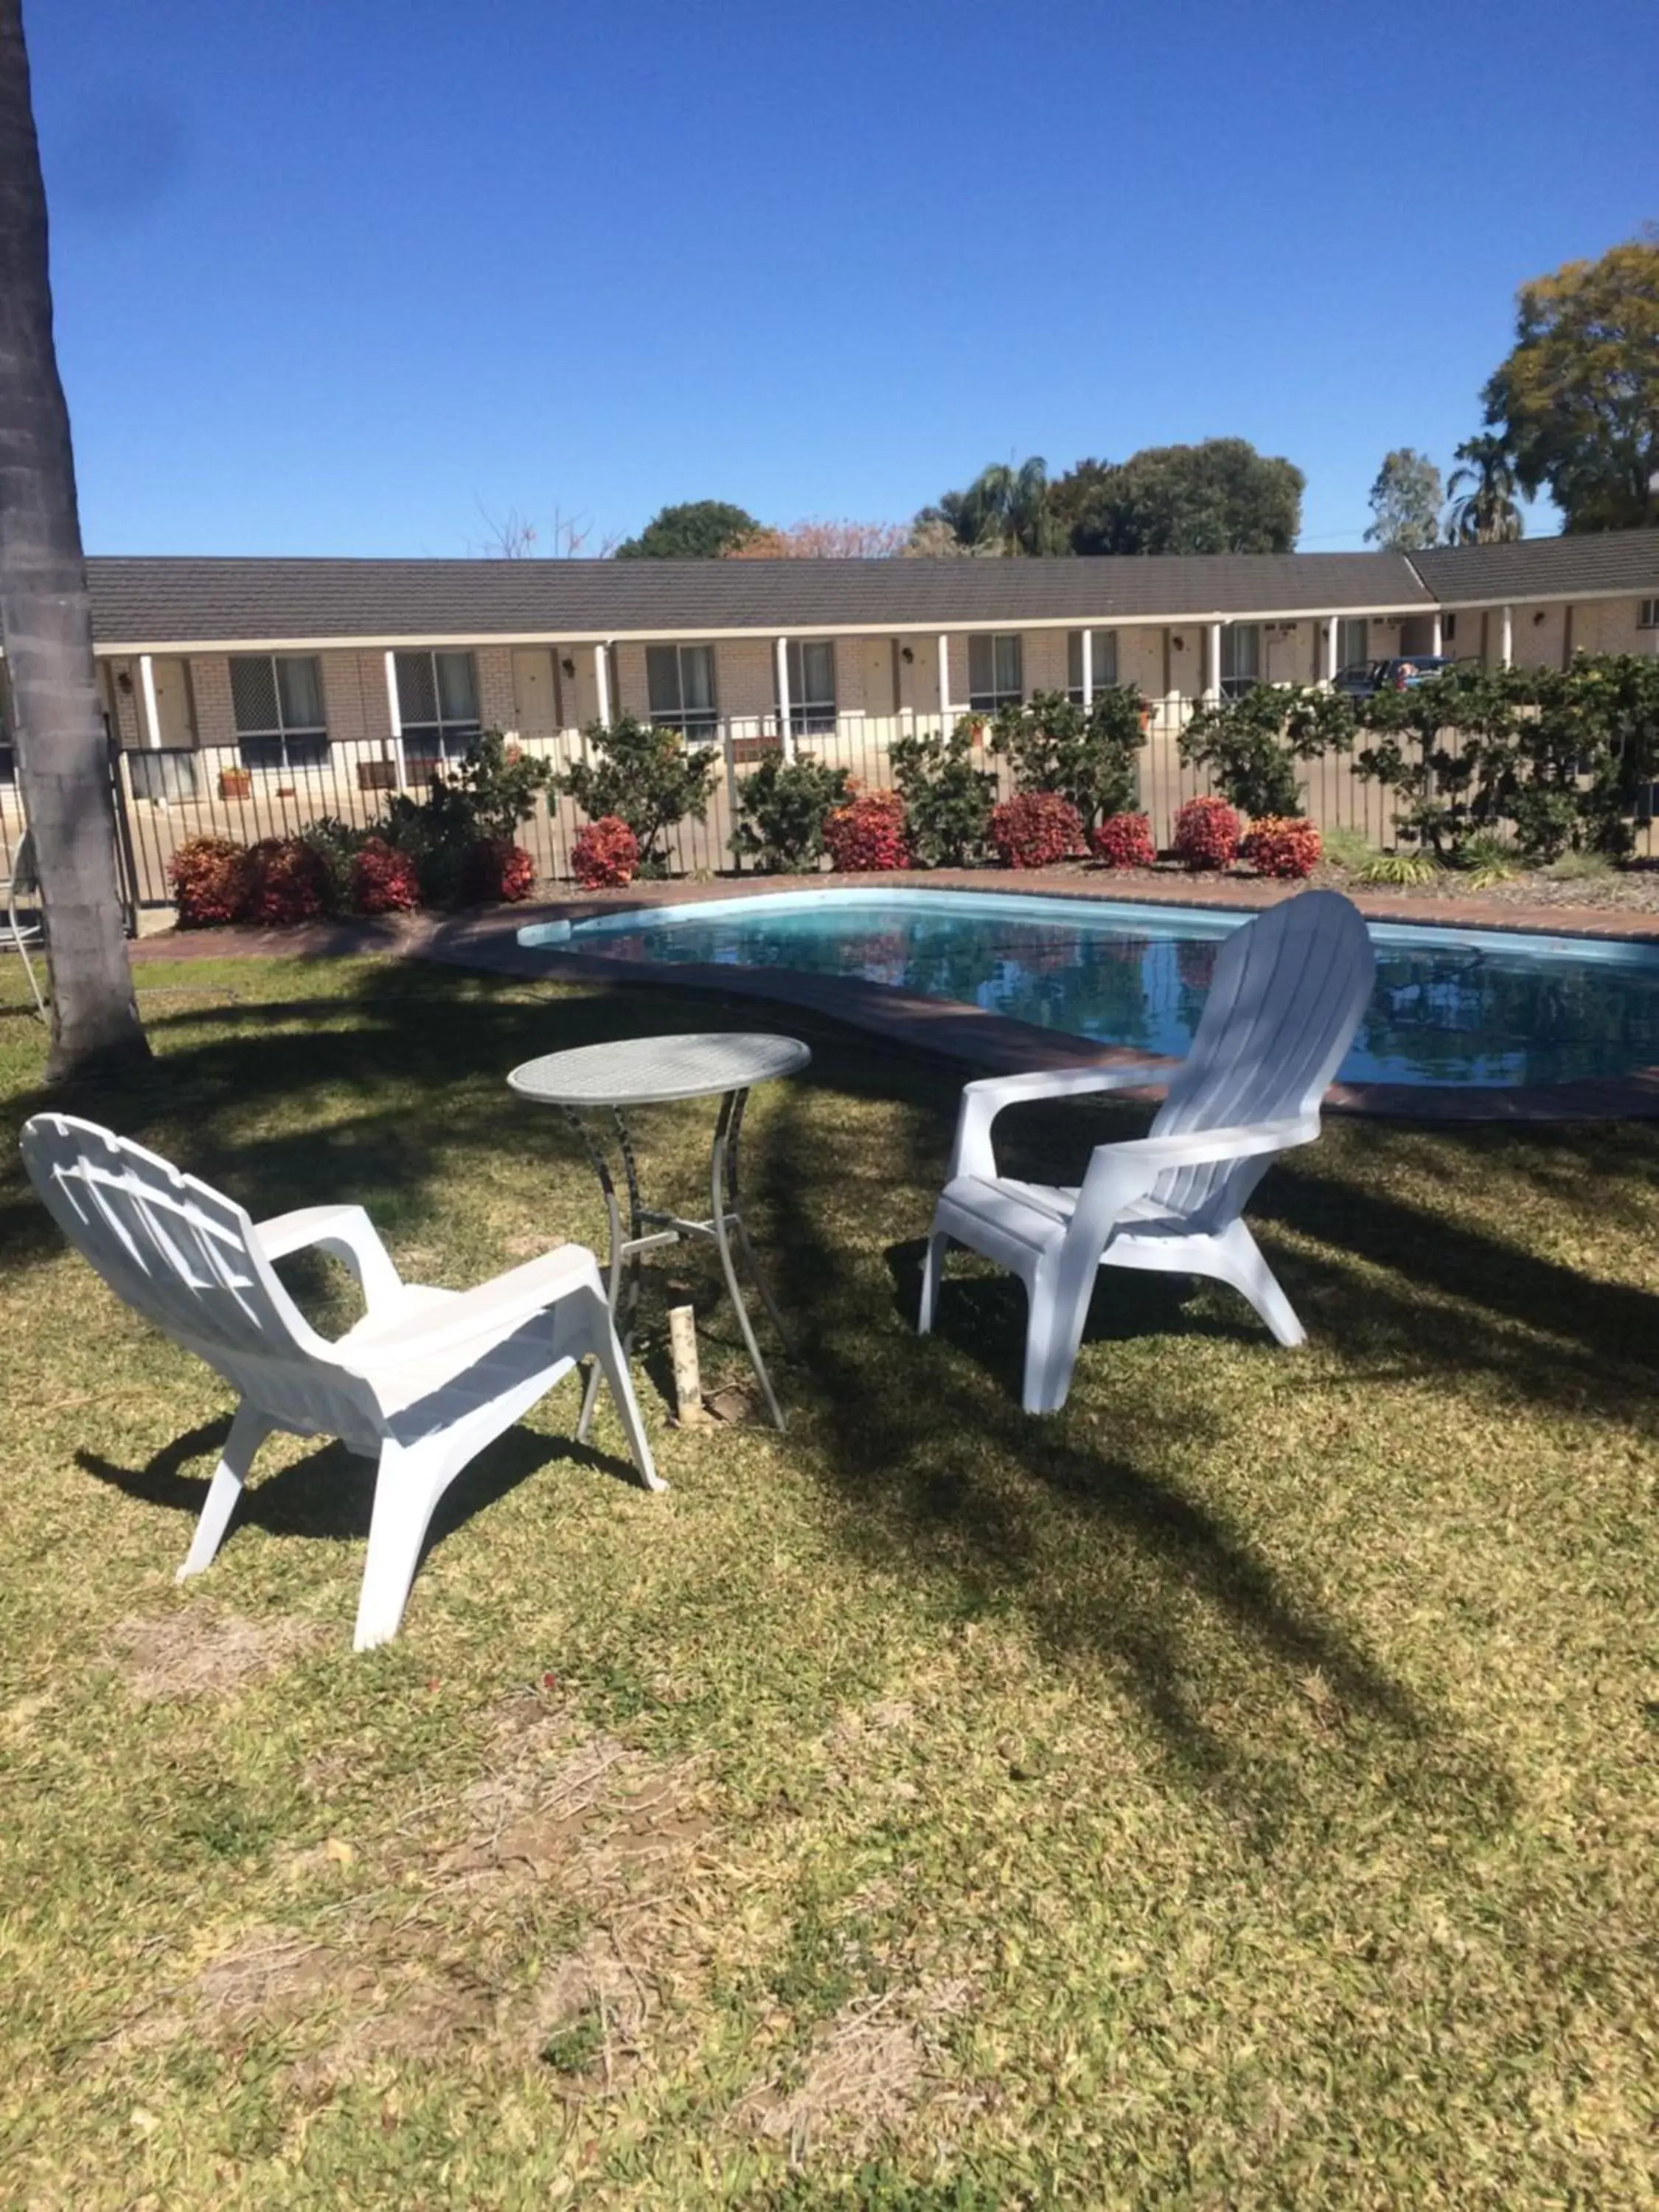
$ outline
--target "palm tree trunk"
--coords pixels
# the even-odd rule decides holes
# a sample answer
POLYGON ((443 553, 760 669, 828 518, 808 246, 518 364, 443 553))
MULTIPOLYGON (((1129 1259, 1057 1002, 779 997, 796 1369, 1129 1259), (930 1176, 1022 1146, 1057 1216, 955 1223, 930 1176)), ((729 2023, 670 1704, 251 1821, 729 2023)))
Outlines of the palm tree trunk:
POLYGON ((9 680, 20 784, 34 842, 52 989, 48 1081, 63 1080, 149 1054, 135 1000, 116 873, 113 814, 103 720, 97 692, 68 414, 56 362, 48 264, 46 213, 19 0, 0 0, 0 639, 9 680))

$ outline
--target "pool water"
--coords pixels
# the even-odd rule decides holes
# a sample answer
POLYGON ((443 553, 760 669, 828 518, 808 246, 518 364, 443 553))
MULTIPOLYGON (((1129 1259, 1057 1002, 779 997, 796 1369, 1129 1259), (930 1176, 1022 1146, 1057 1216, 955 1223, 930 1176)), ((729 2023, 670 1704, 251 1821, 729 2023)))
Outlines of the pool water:
MULTIPOLYGON (((1110 1043, 1176 1056, 1185 1052, 1200 1013, 1219 943, 1249 915, 1014 895, 894 890, 807 890, 526 927, 521 941, 638 960, 796 969, 889 984, 1110 1043)), ((1540 1085, 1621 1073, 1659 1060, 1659 951, 1631 944, 1371 924, 1378 964, 1376 992, 1340 1074, 1349 1081, 1475 1085, 1540 1085)))

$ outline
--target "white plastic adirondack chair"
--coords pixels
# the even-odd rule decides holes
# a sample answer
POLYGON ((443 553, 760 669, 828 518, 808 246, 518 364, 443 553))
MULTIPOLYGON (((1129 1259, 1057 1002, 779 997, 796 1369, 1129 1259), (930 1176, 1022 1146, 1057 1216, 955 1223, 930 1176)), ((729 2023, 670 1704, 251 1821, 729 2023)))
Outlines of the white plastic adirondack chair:
POLYGON ((1311 890, 1262 914, 1224 941, 1200 1025, 1147 1138, 1096 1147, 1080 1189, 1035 1185, 998 1176, 991 1133, 995 1116, 1012 1103, 1146 1085, 1144 1066, 1085 1068, 978 1080, 965 1086, 949 1180, 936 1210, 925 1264, 919 1328, 931 1330, 945 1251, 953 1239, 1020 1276, 1030 1299, 1022 1401, 1029 1413, 1055 1412, 1065 1403, 1098 1267, 1116 1266, 1202 1274, 1230 1283, 1250 1302, 1282 1345, 1299 1344, 1306 1334, 1241 1217, 1245 1205, 1275 1154, 1318 1136, 1320 1102, 1349 1045, 1373 988, 1374 951, 1359 912, 1340 894, 1311 890))
POLYGON ((566 1243, 465 1294, 403 1282, 362 1207, 325 1204, 256 1224, 233 1201, 136 1145, 86 1121, 46 1113, 25 1125, 21 1150, 32 1182, 66 1236, 119 1297, 232 1383, 241 1400, 179 1580, 208 1567, 218 1549, 257 1451, 272 1431, 335 1437, 379 1463, 355 1643, 361 1650, 396 1635, 431 1516, 445 1490, 465 1466, 586 1356, 594 1357, 609 1382, 644 1486, 661 1489, 592 1252, 566 1243), (313 1331, 274 1273, 273 1261, 312 1245, 335 1255, 356 1274, 366 1302, 366 1315, 335 1343, 313 1331))

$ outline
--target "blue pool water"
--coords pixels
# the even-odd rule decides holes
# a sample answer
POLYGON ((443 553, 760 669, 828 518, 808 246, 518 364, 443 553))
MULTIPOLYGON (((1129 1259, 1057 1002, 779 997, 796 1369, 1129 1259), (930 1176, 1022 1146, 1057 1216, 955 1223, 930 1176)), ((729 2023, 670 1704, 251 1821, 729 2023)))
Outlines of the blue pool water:
MULTIPOLYGON (((1185 1051, 1201 1010, 1218 943, 1247 917, 1200 910, 1010 895, 823 889, 528 927, 521 940, 632 959, 805 970, 897 986, 1111 1043, 1176 1056, 1185 1051)), ((1659 951, 1635 945, 1372 923, 1379 969, 1372 1003, 1340 1073, 1351 1081, 1480 1085, 1545 1084, 1622 1073, 1659 1060, 1659 951)))

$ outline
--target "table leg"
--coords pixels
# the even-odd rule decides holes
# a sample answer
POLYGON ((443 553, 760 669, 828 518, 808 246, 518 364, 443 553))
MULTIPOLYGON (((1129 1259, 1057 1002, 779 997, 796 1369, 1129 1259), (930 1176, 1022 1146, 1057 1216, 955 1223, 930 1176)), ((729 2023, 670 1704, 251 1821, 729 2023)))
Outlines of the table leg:
MULTIPOLYGON (((599 1182, 606 1206, 609 1245, 606 1272, 606 1295, 613 1325, 618 1323, 624 1264, 624 1244, 617 1194, 605 1152, 594 1140, 584 1119, 574 1109, 562 1109, 578 1137, 599 1182)), ((596 1360, 589 1364, 577 1432, 577 1441, 586 1443, 601 1377, 600 1367, 596 1360)), ((639 1195, 632 1151, 619 1113, 615 1117, 620 1130, 630 1203, 630 1237, 639 1234, 639 1195)), ((638 1259, 633 1255, 627 1335, 619 1328, 624 1358, 628 1356, 635 1308, 637 1304, 638 1259)))
POLYGON ((757 1261, 741 1214, 738 1188, 739 1169, 739 1140, 748 1092, 738 1093, 727 1135, 726 1155, 726 1188, 736 1238, 752 1280, 786 1353, 793 1350, 789 1332, 757 1261))
MULTIPOLYGON (((787 1426, 763 1358, 745 1305, 735 1262, 728 1224, 734 1219, 745 1252, 748 1243, 735 1208, 734 1164, 731 1151, 735 1129, 740 1126, 746 1091, 726 1094, 722 1099, 711 1155, 710 1186, 712 1224, 728 1291, 748 1355, 763 1391, 774 1425, 782 1433, 787 1426)), ((769 1310, 772 1310, 770 1297, 763 1291, 769 1310)))

